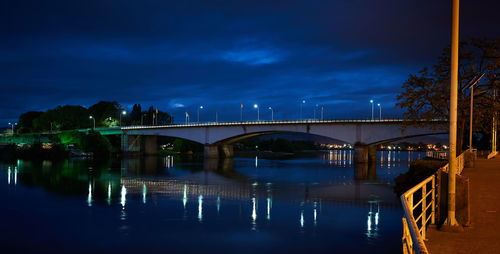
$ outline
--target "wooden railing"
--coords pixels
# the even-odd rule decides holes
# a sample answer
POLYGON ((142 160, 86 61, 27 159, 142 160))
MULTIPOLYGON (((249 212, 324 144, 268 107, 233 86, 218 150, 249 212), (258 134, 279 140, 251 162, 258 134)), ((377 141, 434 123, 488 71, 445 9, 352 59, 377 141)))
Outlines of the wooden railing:
MULTIPOLYGON (((403 226, 403 235, 402 239, 403 249, 403 253, 408 254, 419 253, 429 253, 425 245, 424 241, 426 237, 426 229, 429 222, 434 225, 435 221, 436 185, 436 176, 432 175, 401 195, 401 200, 404 212, 404 216, 402 220, 403 226)), ((464 165, 464 152, 457 159, 458 168, 457 175, 461 175, 464 165)), ((448 172, 449 166, 447 163, 446 165, 437 170, 448 172)))

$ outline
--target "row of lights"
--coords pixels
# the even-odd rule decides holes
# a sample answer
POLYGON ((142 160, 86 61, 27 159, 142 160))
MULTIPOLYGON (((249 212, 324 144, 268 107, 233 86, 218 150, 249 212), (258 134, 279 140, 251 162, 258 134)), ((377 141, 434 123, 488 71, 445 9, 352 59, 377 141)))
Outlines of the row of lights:
MULTIPOLYGON (((260 121, 260 108, 258 104, 253 104, 253 108, 257 110, 257 121, 260 121)), ((197 121, 199 124, 200 120, 200 109, 204 109, 204 106, 199 106, 197 109, 197 121)), ((302 121, 302 105, 306 103, 307 102, 303 99, 300 105, 300 118, 302 121)), ((268 108, 271 112, 271 120, 274 121, 274 110, 273 108, 269 106, 268 108)), ((189 122, 189 113, 185 111, 186 123, 187 125, 189 122)), ((242 121, 243 120, 242 115, 243 104, 241 104, 240 111, 240 121, 242 121)), ((323 111, 324 107, 325 106, 321 105, 321 120, 323 120, 323 111)), ((316 106, 314 109, 314 119, 316 119, 316 108, 320 105, 316 104, 316 106)), ((218 115, 216 111, 216 122, 218 122, 217 117, 218 119, 218 115)))
MULTIPOLYGON (((374 120, 374 100, 370 100, 371 108, 371 120, 374 120)), ((382 116, 381 105, 380 103, 377 103, 377 105, 379 108, 379 120, 382 120, 382 116)))

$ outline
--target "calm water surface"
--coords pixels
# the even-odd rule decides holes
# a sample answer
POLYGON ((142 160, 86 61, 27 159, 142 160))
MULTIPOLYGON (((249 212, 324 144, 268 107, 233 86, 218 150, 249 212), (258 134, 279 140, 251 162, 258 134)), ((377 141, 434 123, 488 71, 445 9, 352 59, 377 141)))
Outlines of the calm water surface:
POLYGON ((402 211, 398 199, 392 191, 394 177, 407 171, 409 162, 424 155, 416 152, 380 152, 376 169, 353 167, 351 151, 333 151, 312 157, 286 160, 267 160, 256 158, 239 158, 217 161, 195 161, 171 157, 149 157, 141 159, 112 160, 102 163, 77 160, 32 162, 20 160, 14 163, 0 163, 0 184, 1 245, 2 253, 43 253, 47 252, 98 253, 138 253, 333 253, 342 251, 349 253, 401 253, 401 223, 402 211))

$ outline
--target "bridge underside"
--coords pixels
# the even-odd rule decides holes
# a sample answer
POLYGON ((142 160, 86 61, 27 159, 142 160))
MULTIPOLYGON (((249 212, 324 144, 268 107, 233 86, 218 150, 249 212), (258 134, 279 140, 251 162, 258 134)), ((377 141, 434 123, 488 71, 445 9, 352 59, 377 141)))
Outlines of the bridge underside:
POLYGON ((340 122, 316 121, 318 122, 268 123, 264 122, 250 123, 229 123, 225 124, 154 127, 147 127, 123 128, 122 143, 122 152, 141 152, 147 154, 157 154, 157 136, 166 136, 190 140, 204 145, 204 157, 209 158, 232 158, 234 154, 233 144, 249 138, 276 133, 303 133, 320 136, 341 141, 353 145, 355 150, 354 163, 367 165, 376 164, 376 145, 413 137, 447 133, 439 128, 408 126, 402 129, 402 121, 368 121, 340 122))

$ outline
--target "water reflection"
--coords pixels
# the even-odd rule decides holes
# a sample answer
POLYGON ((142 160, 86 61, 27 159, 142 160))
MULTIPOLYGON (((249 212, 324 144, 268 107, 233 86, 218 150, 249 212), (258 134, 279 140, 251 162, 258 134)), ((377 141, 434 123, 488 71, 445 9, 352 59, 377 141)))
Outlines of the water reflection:
POLYGON ((379 216, 380 210, 380 203, 377 201, 370 201, 369 204, 370 204, 370 208, 368 213, 367 224, 367 230, 366 234, 368 238, 374 238, 378 237, 379 216))
POLYGON ((201 222, 203 218, 203 195, 199 195, 198 198, 198 218, 199 222, 201 222))
POLYGON ((252 220, 252 230, 256 230, 257 224, 256 222, 257 218, 257 204, 256 199, 254 196, 252 199, 252 212, 251 216, 252 220))
MULTIPOLYGON (((245 229, 254 232, 271 232, 285 228, 290 231, 284 233, 300 232, 314 239, 331 234, 341 237, 336 230, 346 223, 350 224, 351 229, 371 239, 385 239, 382 228, 392 223, 390 217, 383 217, 381 211, 387 216, 392 213, 400 213, 399 201, 392 191, 392 178, 407 169, 408 162, 420 155, 413 153, 386 151, 379 153, 379 164, 358 167, 352 164, 352 150, 323 152, 318 159, 276 160, 266 160, 257 158, 226 160, 182 161, 172 156, 141 159, 129 158, 100 164, 76 160, 54 163, 45 161, 40 164, 29 162, 18 162, 21 168, 14 166, 4 166, 2 183, 10 185, 19 181, 23 185, 40 186, 49 193, 77 196, 81 207, 86 195, 86 209, 98 209, 104 205, 115 218, 119 217, 127 228, 135 215, 146 223, 163 225, 162 230, 170 230, 167 222, 182 218, 180 226, 194 227, 187 222, 194 221, 197 225, 218 228, 221 222, 236 231, 245 229), (309 235, 312 229, 317 235, 309 235), (384 221, 384 226, 378 223, 384 221)), ((399 227, 399 214, 393 223, 399 227)), ((140 225, 132 224, 141 233, 140 225)))
POLYGON ((352 165, 353 163, 354 155, 354 151, 352 150, 330 150, 323 154, 322 158, 324 161, 328 161, 329 164, 332 165, 344 167, 348 167, 352 165))
POLYGON ((126 185, 122 185, 120 195, 121 193, 120 203, 123 209, 125 208, 126 202, 126 198, 127 190, 125 186, 126 185))
POLYGON ((92 206, 92 186, 90 182, 89 185, 88 194, 87 203, 89 207, 92 206))

